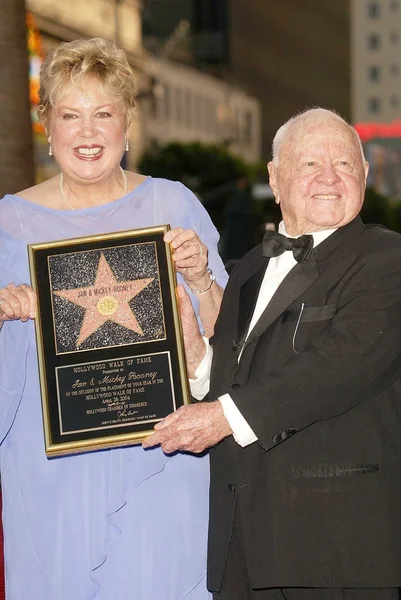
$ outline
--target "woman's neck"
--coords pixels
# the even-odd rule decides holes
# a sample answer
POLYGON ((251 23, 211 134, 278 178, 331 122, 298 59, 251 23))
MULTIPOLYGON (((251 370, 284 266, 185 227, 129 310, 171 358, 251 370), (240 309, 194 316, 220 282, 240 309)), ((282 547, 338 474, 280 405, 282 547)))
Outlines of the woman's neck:
POLYGON ((81 183, 69 178, 62 171, 59 176, 59 185, 60 195, 66 207, 73 209, 77 209, 103 205, 111 202, 126 195, 128 188, 128 182, 125 173, 119 166, 108 178, 98 182, 81 183))
MULTIPOLYGON (((75 209, 86 208, 94 206, 104 205, 123 196, 125 187, 120 169, 118 168, 120 178, 109 184, 103 182, 95 183, 89 182, 84 185, 78 185, 73 182, 69 182, 64 174, 63 189, 69 204, 75 209)), ((17 193, 18 196, 30 202, 40 205, 59 210, 70 210, 62 196, 60 188, 60 174, 57 175, 41 183, 17 193)), ((127 184, 128 192, 132 191, 146 180, 146 176, 128 171, 124 172, 127 179, 127 184)))

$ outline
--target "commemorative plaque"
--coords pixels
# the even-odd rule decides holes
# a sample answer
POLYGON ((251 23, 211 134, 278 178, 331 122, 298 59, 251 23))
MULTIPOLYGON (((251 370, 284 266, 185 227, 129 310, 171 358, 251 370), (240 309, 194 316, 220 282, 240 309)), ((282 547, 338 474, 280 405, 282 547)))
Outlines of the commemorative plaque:
POLYGON ((139 443, 152 432, 155 424, 182 405, 190 402, 180 321, 175 292, 175 272, 169 245, 162 240, 170 226, 162 226, 59 241, 28 246, 32 283, 38 297, 38 314, 35 322, 42 401, 46 453, 49 457, 139 443))

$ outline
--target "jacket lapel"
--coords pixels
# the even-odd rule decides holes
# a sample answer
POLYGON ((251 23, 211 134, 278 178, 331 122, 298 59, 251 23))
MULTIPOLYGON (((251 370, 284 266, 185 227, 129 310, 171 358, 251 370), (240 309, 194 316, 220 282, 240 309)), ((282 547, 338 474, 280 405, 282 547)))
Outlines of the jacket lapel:
POLYGON ((247 345, 260 336, 286 309, 289 306, 308 289, 317 278, 319 273, 315 257, 311 257, 309 261, 305 263, 296 265, 285 278, 278 288, 267 306, 252 330, 246 342, 247 345))
MULTIPOLYGON (((318 277, 321 268, 326 268, 329 260, 340 260, 341 256, 352 253, 352 247, 356 237, 362 233, 365 227, 359 216, 355 220, 340 228, 314 249, 309 261, 295 266, 283 280, 252 330, 244 346, 246 346, 259 337, 287 308, 309 288, 318 277)), ((246 284, 250 283, 249 292, 255 294, 252 299, 248 299, 248 306, 252 305, 251 312, 245 324, 246 329, 242 331, 242 336, 246 335, 250 320, 252 316, 261 283, 266 269, 263 269, 256 290, 256 282, 251 284, 252 277, 246 282, 241 290, 241 300, 248 292, 248 288, 244 289, 246 284)), ((261 272, 257 271, 255 275, 261 272)))
POLYGON ((259 265, 256 271, 251 276, 242 286, 240 292, 238 321, 237 332, 237 339, 240 340, 246 335, 254 310, 258 296, 260 287, 264 277, 268 262, 269 261, 263 258, 263 263, 259 265))

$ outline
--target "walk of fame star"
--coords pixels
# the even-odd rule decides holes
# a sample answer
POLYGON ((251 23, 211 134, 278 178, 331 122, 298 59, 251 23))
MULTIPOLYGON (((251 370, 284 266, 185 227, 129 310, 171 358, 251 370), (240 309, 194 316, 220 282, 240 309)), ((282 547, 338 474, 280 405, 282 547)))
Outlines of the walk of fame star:
POLYGON ((143 331, 128 303, 155 279, 153 278, 140 279, 120 282, 116 280, 115 276, 103 253, 101 253, 94 284, 83 288, 67 289, 55 291, 54 294, 71 302, 85 309, 84 317, 77 341, 77 346, 81 345, 87 338, 109 320, 143 336, 143 331))

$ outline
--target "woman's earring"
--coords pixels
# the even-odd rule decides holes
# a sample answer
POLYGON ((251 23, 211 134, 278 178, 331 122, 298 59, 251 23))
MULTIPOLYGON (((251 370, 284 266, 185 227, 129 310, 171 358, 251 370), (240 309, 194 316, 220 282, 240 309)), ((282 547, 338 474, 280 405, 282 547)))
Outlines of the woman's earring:
POLYGON ((50 143, 48 153, 50 157, 53 156, 52 147, 50 143))
POLYGON ((126 140, 125 147, 125 151, 127 151, 128 153, 129 149, 129 142, 127 138, 126 140))

